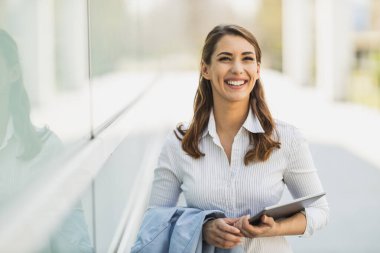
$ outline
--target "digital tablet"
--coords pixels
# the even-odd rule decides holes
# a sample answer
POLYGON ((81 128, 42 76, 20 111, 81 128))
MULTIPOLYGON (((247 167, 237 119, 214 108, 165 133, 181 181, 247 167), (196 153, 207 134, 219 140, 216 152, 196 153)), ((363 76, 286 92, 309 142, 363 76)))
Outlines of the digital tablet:
POLYGON ((250 224, 255 225, 257 225, 261 223, 260 219, 262 215, 266 215, 273 218, 275 220, 289 217, 303 210, 311 204, 326 194, 326 193, 322 192, 314 195, 311 195, 296 199, 288 203, 284 204, 280 204, 267 207, 263 210, 254 216, 249 219, 250 224))

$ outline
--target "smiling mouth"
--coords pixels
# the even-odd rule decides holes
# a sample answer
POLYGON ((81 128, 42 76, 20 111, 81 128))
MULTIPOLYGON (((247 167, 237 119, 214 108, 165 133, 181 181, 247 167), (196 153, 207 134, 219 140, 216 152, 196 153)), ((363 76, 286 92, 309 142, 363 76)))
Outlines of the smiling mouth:
POLYGON ((241 86, 247 83, 249 81, 245 80, 227 80, 229 81, 224 81, 227 85, 232 86, 241 86))

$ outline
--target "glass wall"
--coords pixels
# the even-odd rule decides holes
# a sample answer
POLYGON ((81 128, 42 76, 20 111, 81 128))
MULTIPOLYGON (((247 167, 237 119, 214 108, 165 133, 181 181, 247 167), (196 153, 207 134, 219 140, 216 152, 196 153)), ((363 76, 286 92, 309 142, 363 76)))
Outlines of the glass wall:
MULTIPOLYGON (((75 150, 90 139, 91 128, 90 113, 90 94, 88 74, 87 31, 87 9, 85 1, 0 1, 0 148, 0 217, 4 227, 6 218, 15 206, 25 206, 25 212, 33 206, 29 204, 28 196, 47 185, 61 169, 57 161, 75 150)), ((85 252, 92 252, 92 248, 82 206, 80 202, 69 210, 69 214, 55 234, 46 244, 40 252, 78 252, 79 241, 85 252)), ((39 215, 48 217, 57 207, 46 207, 46 213, 39 215)), ((20 217, 11 216, 11 220, 17 221, 20 217)))
MULTIPOLYGON (((99 128, 138 98, 151 83, 154 71, 143 73, 138 61, 139 50, 137 32, 138 12, 133 5, 127 8, 126 1, 100 1, 54 0, 36 1, 0 1, 0 218, 2 226, 9 217, 17 222, 11 211, 29 202, 28 197, 56 179, 62 160, 70 157, 88 143, 99 128)), ((41 244, 39 252, 93 252, 95 236, 93 186, 88 184, 88 189, 66 213, 65 218, 56 222, 48 240, 41 244)), ((53 206, 40 216, 48 216, 58 208, 53 206)), ((71 189, 65 189, 59 198, 64 198, 65 192, 69 193, 71 189)))
POLYGON ((89 82, 87 76, 88 70, 86 44, 86 7, 84 2, 78 1, 67 2, 39 1, 1 1, 0 46, 0 75, 1 79, 0 106, 0 141, 1 145, 0 162, 0 194, 1 208, 5 207, 19 196, 29 186, 44 174, 48 172, 52 173, 54 168, 46 165, 80 142, 89 138, 90 134, 89 82))

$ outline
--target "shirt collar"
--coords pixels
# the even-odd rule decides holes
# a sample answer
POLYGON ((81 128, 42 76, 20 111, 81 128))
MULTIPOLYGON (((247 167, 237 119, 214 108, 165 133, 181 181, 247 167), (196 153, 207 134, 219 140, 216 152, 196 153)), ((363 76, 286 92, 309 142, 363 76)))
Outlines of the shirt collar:
POLYGON ((202 135, 202 138, 207 135, 208 132, 211 135, 209 136, 215 137, 217 136, 215 120, 213 112, 213 110, 212 108, 210 114, 208 124, 202 135))
POLYGON ((265 132, 260 122, 254 113, 251 107, 249 107, 249 112, 247 117, 243 125, 244 128, 248 131, 252 133, 265 133, 265 132))
MULTIPOLYGON (((249 107, 249 112, 247 117, 242 127, 243 127, 248 131, 252 133, 265 133, 264 129, 262 127, 260 122, 254 113, 251 107, 249 107)), ((215 120, 213 112, 213 108, 210 113, 209 121, 207 126, 203 132, 202 134, 202 138, 207 135, 208 132, 212 137, 216 137, 217 136, 215 120)))

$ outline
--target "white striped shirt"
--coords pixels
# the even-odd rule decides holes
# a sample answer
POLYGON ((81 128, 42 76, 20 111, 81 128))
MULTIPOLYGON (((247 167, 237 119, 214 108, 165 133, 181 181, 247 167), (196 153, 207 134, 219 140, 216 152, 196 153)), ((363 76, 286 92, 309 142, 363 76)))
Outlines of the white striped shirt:
MULTIPOLYGON (((215 209, 223 211, 227 217, 238 217, 249 214, 253 216, 264 208, 279 203, 286 185, 294 198, 301 197, 322 192, 323 190, 306 141, 295 127, 283 122, 276 121, 276 127, 281 143, 281 148, 274 150, 267 161, 244 164, 244 156, 251 147, 249 143, 249 132, 257 133, 265 132, 251 109, 247 118, 235 137, 232 146, 230 164, 221 144, 216 130, 213 112, 211 112, 208 127, 204 132, 200 141, 199 148, 206 155, 198 159, 192 158, 183 151, 180 141, 175 137, 174 132, 168 135, 161 152, 155 174, 149 206, 173 207, 177 205, 179 195, 183 191, 187 206, 207 210, 215 209)), ((291 247, 283 236, 265 238, 245 239, 242 244, 246 252, 269 253, 292 252, 291 247)), ((328 208, 327 199, 323 197, 306 210, 307 227, 303 236, 310 236, 316 230, 326 225, 328 218, 328 208)))

